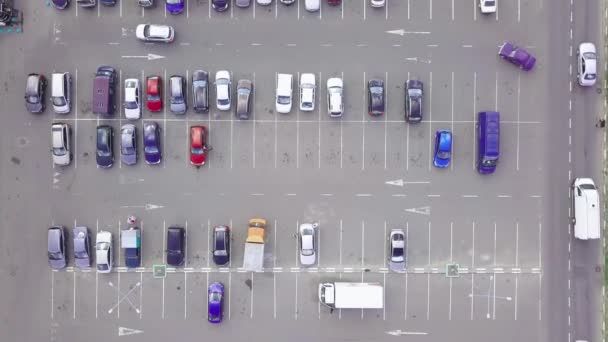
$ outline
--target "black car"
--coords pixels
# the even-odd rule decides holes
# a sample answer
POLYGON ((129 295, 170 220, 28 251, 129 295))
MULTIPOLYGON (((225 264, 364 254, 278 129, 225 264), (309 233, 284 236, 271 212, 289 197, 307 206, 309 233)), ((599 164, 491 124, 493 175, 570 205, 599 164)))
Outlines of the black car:
POLYGON ((213 245, 213 259, 216 265, 220 266, 225 265, 229 263, 230 255, 230 228, 227 226, 214 226, 213 245))
POLYGON ((216 11, 221 12, 226 11, 229 7, 230 0, 212 0, 212 6, 216 11))
POLYGON ((185 228, 173 226, 168 228, 167 235, 167 247, 166 254, 167 252, 166 260, 167 264, 173 266, 180 266, 184 264, 185 234, 185 228))
POLYGON ((406 92, 405 95, 405 120, 409 122, 419 122, 422 120, 423 112, 422 108, 423 96, 423 83, 418 80, 408 80, 405 85, 406 92))
POLYGON ((209 97, 208 74, 206 71, 200 70, 196 70, 192 75, 193 109, 198 113, 207 112, 209 109, 209 97))
POLYGON ((40 74, 30 73, 27 78, 25 93, 25 105, 27 110, 32 113, 41 113, 44 111, 45 107, 44 95, 47 82, 44 76, 40 74))
POLYGON ((385 108, 384 99, 384 81, 376 79, 373 79, 368 82, 368 111, 369 115, 378 116, 384 114, 384 106, 385 108))
POLYGON ((111 126, 103 125, 97 127, 96 154, 96 161, 98 166, 104 168, 108 168, 112 166, 114 161, 113 142, 113 129, 111 126))
POLYGON ((251 98, 252 91, 253 87, 253 83, 249 80, 239 80, 237 84, 237 103, 236 116, 238 119, 245 120, 249 119, 250 114, 251 98))

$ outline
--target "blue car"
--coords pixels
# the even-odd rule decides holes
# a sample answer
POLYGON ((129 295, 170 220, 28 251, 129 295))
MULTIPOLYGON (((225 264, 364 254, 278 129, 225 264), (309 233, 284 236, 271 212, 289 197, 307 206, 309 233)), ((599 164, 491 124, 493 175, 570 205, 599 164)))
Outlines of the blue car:
POLYGON ((208 290, 208 322, 216 324, 222 322, 223 312, 224 286, 221 282, 215 282, 210 284, 208 290))
POLYGON ((165 0, 166 2, 166 10, 171 14, 179 14, 183 12, 184 8, 184 1, 186 0, 165 0))
POLYGON ((440 130, 436 132, 435 148, 434 159, 434 165, 439 168, 445 168, 449 165, 451 157, 452 143, 452 135, 450 131, 444 130, 440 130))
POLYGON ((145 160, 147 164, 159 164, 161 161, 161 155, 160 128, 156 122, 146 122, 144 125, 144 150, 145 160))

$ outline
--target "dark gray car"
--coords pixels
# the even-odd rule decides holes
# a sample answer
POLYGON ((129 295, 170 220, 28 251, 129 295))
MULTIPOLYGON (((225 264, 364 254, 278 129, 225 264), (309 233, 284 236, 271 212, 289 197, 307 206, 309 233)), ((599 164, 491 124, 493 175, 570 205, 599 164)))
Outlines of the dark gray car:
POLYGON ((73 237, 74 259, 75 266, 81 269, 88 268, 91 266, 90 241, 88 230, 88 228, 84 226, 78 226, 73 229, 73 237))
POLYGON ((206 71, 200 70, 195 70, 192 75, 192 95, 193 107, 196 113, 201 113, 209 111, 209 97, 208 74, 206 71))
POLYGON ((123 164, 130 165, 135 165, 137 162, 137 141, 136 126, 132 124, 124 124, 121 129, 121 160, 123 164))
POLYGON ((406 109, 405 117, 406 121, 416 123, 422 120, 423 111, 422 107, 423 97, 423 83, 418 80, 408 80, 405 85, 406 92, 405 95, 405 111, 406 109))
POLYGON ((49 266, 53 269, 62 269, 67 266, 66 255, 66 250, 65 231, 64 227, 60 226, 53 226, 48 229, 48 240, 47 238, 49 266))
POLYGON ((27 110, 32 113, 40 113, 44 111, 45 107, 44 100, 44 96, 46 85, 46 80, 43 75, 33 73, 28 75, 26 82, 25 96, 25 105, 27 110))
POLYGON ((249 80, 239 80, 237 84, 237 104, 236 117, 242 120, 248 120, 250 115, 250 110, 251 96, 253 89, 253 83, 249 80))

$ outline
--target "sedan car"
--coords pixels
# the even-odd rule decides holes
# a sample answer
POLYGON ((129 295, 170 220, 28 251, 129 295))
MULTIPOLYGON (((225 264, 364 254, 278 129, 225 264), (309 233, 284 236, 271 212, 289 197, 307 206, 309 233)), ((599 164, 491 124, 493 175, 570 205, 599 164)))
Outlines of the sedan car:
POLYGON ((136 37, 140 40, 148 42, 158 42, 169 43, 173 42, 175 34, 173 27, 166 25, 144 24, 139 24, 136 28, 136 37))
POLYGON ((213 234, 213 260, 216 265, 221 266, 228 264, 230 260, 230 227, 226 226, 215 226, 213 234))
POLYGON ((191 126, 190 131, 190 164, 197 166, 201 166, 205 164, 206 158, 206 154, 208 150, 207 141, 207 130, 205 126, 191 126))
POLYGON ((160 76, 150 76, 146 78, 147 103, 147 107, 149 111, 154 112, 159 112, 162 108, 163 103, 162 96, 162 82, 160 76))
POLYGON ((281 3, 288 6, 294 4, 295 2, 295 0, 280 0, 281 3))
POLYGON ((504 42, 499 49, 498 55, 502 58, 517 66, 526 71, 530 71, 534 66, 537 59, 525 50, 509 42, 504 42))
POLYGON ((316 79, 315 74, 309 73, 303 73, 300 78, 300 111, 313 111, 315 107, 315 99, 316 79))
POLYGON ((96 243, 95 247, 96 251, 96 265, 98 273, 110 273, 112 269, 113 261, 112 238, 112 233, 107 231, 98 231, 96 238, 96 243))
POLYGON ((70 164, 72 158, 71 147, 71 131, 70 126, 66 123, 54 122, 51 127, 52 145, 52 149, 51 149, 53 164, 60 166, 66 166, 70 164))
POLYGON ((132 124, 126 124, 121 127, 121 160, 123 164, 128 165, 135 165, 137 162, 137 141, 136 126, 132 124))
POLYGON ((230 110, 231 104, 231 90, 230 92, 231 84, 230 73, 224 69, 220 71, 216 72, 215 80, 216 92, 216 105, 219 110, 230 110))
POLYGON ((245 8, 250 6, 251 2, 251 0, 235 0, 235 6, 241 8, 245 8))
POLYGON ((375 116, 379 116, 384 114, 384 80, 373 79, 368 81, 368 111, 369 115, 375 116))
POLYGON ((423 113, 423 109, 422 105, 423 101, 423 83, 418 80, 407 80, 405 87, 405 120, 411 123, 416 123, 422 120, 423 113))
POLYGON ((138 0, 139 7, 140 6, 145 8, 149 8, 154 6, 154 0, 138 0))
POLYGON ((314 223, 302 223, 299 228, 300 263, 305 266, 310 266, 315 264, 316 260, 316 249, 315 234, 318 224, 314 223))
POLYGON ((146 122, 144 125, 144 135, 143 139, 144 143, 144 150, 145 160, 147 164, 160 164, 162 155, 161 152, 160 128, 156 122, 146 122))
POLYGON ((434 156, 433 162, 435 166, 439 168, 446 168, 449 164, 451 159, 452 141, 452 133, 447 130, 438 130, 436 133, 434 156))
POLYGON ((169 81, 170 85, 170 109, 172 113, 179 114, 185 114, 187 110, 186 94, 185 89, 186 86, 184 77, 177 75, 171 76, 169 81))
POLYGON ((272 0, 257 0, 257 4, 266 6, 271 4, 272 2, 272 0))
POLYGON ((586 42, 580 44, 577 51, 578 63, 578 67, 577 76, 580 86, 591 86, 595 85, 597 76, 596 74, 597 62, 597 58, 595 45, 592 43, 586 42))
POLYGON ((343 82, 341 78, 329 78, 327 81, 327 86, 328 112, 331 117, 341 117, 343 113, 343 82))
POLYGON ((139 80, 134 78, 130 78, 125 80, 125 90, 124 100, 125 116, 127 119, 134 120, 139 119, 141 115, 140 96, 140 91, 139 80))
POLYGON ((84 226, 78 226, 73 229, 73 242, 74 256, 75 266, 81 269, 89 268, 91 266, 90 243, 88 228, 84 226))
POLYGON ((184 8, 185 0, 165 0, 166 8, 167 12, 171 14, 179 14, 183 12, 184 8))
POLYGON ((380 8, 385 6, 386 2, 386 0, 370 0, 370 6, 374 8, 380 8))
POLYGON ((167 234, 166 259, 167 264, 175 267, 183 265, 184 261, 185 235, 185 231, 183 227, 178 227, 174 226, 168 228, 167 234))
POLYGON ((216 324, 222 322, 223 311, 224 285, 220 282, 214 282, 209 285, 208 292, 208 322, 216 324))
POLYGON ((229 7, 230 0, 212 0, 212 6, 216 11, 221 12, 226 11, 229 7))
POLYGON ((25 94, 25 106, 28 111, 32 113, 42 113, 45 108, 45 91, 47 83, 46 79, 43 75, 32 73, 27 76, 25 94))
POLYGON ((237 108, 235 114, 237 118, 241 120, 245 120, 249 119, 251 108, 250 110, 253 87, 253 84, 251 80, 244 79, 238 81, 237 86, 237 108))
POLYGON ((497 9, 497 0, 479 0, 479 4, 480 12, 484 14, 495 13, 497 9))
POLYGON ((195 70, 192 75, 192 95, 193 107, 196 113, 203 113, 209 111, 209 100, 208 73, 202 70, 195 70))
POLYGON ((98 167, 105 168, 110 168, 113 164, 114 159, 113 146, 113 127, 106 125, 97 126, 96 156, 96 160, 98 167))
POLYGON ((49 264, 52 269, 62 269, 67 266, 66 247, 66 238, 65 229, 61 226, 53 226, 48 229, 47 238, 48 252, 48 256, 49 264))
POLYGON ((392 229, 389 236, 390 251, 389 262, 389 270, 400 273, 405 272, 406 265, 405 250, 405 235, 402 229, 392 229))
POLYGON ((62 10, 66 8, 69 4, 69 0, 52 0, 51 3, 54 8, 62 10))

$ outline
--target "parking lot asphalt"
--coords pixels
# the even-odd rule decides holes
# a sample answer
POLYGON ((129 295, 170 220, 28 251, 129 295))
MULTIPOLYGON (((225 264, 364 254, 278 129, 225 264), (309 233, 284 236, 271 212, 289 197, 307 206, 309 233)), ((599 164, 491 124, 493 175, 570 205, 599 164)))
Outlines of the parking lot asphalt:
POLYGON ((339 7, 322 6, 320 13, 305 12, 302 1, 291 7, 275 4, 215 13, 207 0, 188 1, 185 13, 175 16, 165 13, 163 5, 144 11, 133 2, 121 1, 113 8, 55 10, 41 2, 19 2, 27 22, 22 33, 1 35, 0 68, 4 82, 0 97, 5 115, 1 148, 3 228, 0 232, 3 313, 0 328, 10 340, 121 340, 122 335, 138 341, 265 338, 271 340, 390 340, 403 336, 507 341, 600 338, 601 243, 573 241, 569 221, 571 205, 567 195, 571 178, 592 176, 603 189, 600 169, 603 158, 602 130, 595 126, 602 114, 601 84, 596 91, 577 87, 575 49, 579 41, 599 41, 604 12, 597 4, 576 4, 529 0, 500 2, 497 15, 481 16, 474 1, 390 0, 384 9, 372 9, 364 0, 347 0, 339 7), (209 114, 188 113, 184 116, 146 111, 135 123, 141 133, 144 121, 157 121, 161 127, 163 162, 158 166, 116 164, 110 169, 98 169, 95 162, 95 127, 100 124, 110 124, 116 131, 128 121, 123 114, 101 119, 91 112, 92 79, 97 66, 110 65, 119 70, 118 105, 123 98, 122 84, 126 78, 139 78, 142 85, 147 76, 191 75, 196 70, 230 70, 233 84, 244 77, 254 82, 252 119, 237 121, 233 112, 219 112, 213 103, 209 114), (50 271, 45 257, 45 231, 50 225, 87 226, 92 233, 106 229, 114 234, 115 270, 109 275, 75 269, 71 259, 67 270, 50 271), (43 115, 27 114, 22 102, 25 74, 35 71, 49 76, 54 71, 70 71, 73 79, 75 101, 70 115, 54 114, 49 105, 43 115), (380 310, 330 311, 318 303, 317 283, 333 280, 379 282, 385 287, 385 308, 380 310), (493 109, 501 112, 501 159, 495 175, 481 176, 475 169, 475 136, 476 112, 493 109), (263 273, 250 273, 241 269, 247 219, 260 216, 269 220, 263 273), (153 277, 152 265, 164 264, 166 229, 173 224, 186 227, 186 264, 160 279, 153 277), (129 214, 137 215, 142 232, 142 269, 126 269, 118 238, 129 214), (66 122, 72 127, 74 159, 69 167, 53 167, 49 152, 49 128, 52 122, 66 122), (318 222, 318 265, 309 269, 298 263, 297 227, 303 222, 318 222), (425 82, 424 121, 414 126, 404 122, 404 82, 410 78, 425 82), (211 151, 206 165, 197 169, 188 162, 188 128, 196 123, 208 126, 211 151), (513 40, 539 58, 534 71, 527 74, 495 56, 502 40, 513 40), (387 272, 388 231, 401 227, 407 234, 407 273, 398 274, 387 272), (231 263, 226 267, 215 267, 210 257, 211 228, 220 224, 232 226, 231 263), (135 25, 149 22, 173 25, 177 38, 171 45, 147 44, 135 40, 135 25), (226 285, 225 321, 218 326, 207 324, 207 286, 215 280, 226 285), (432 165, 434 136, 437 129, 450 129, 455 137, 451 167, 441 171, 432 165), (294 107, 287 116, 274 111, 276 73, 294 74, 294 107), (339 120, 328 117, 326 83, 329 77, 342 77, 345 85, 345 113, 339 120), (315 111, 308 113, 297 110, 297 81, 302 73, 315 73, 317 80, 315 111), (386 114, 378 118, 367 115, 367 80, 382 79, 386 86, 386 114), (459 274, 448 278, 445 267, 458 264, 459 274))

